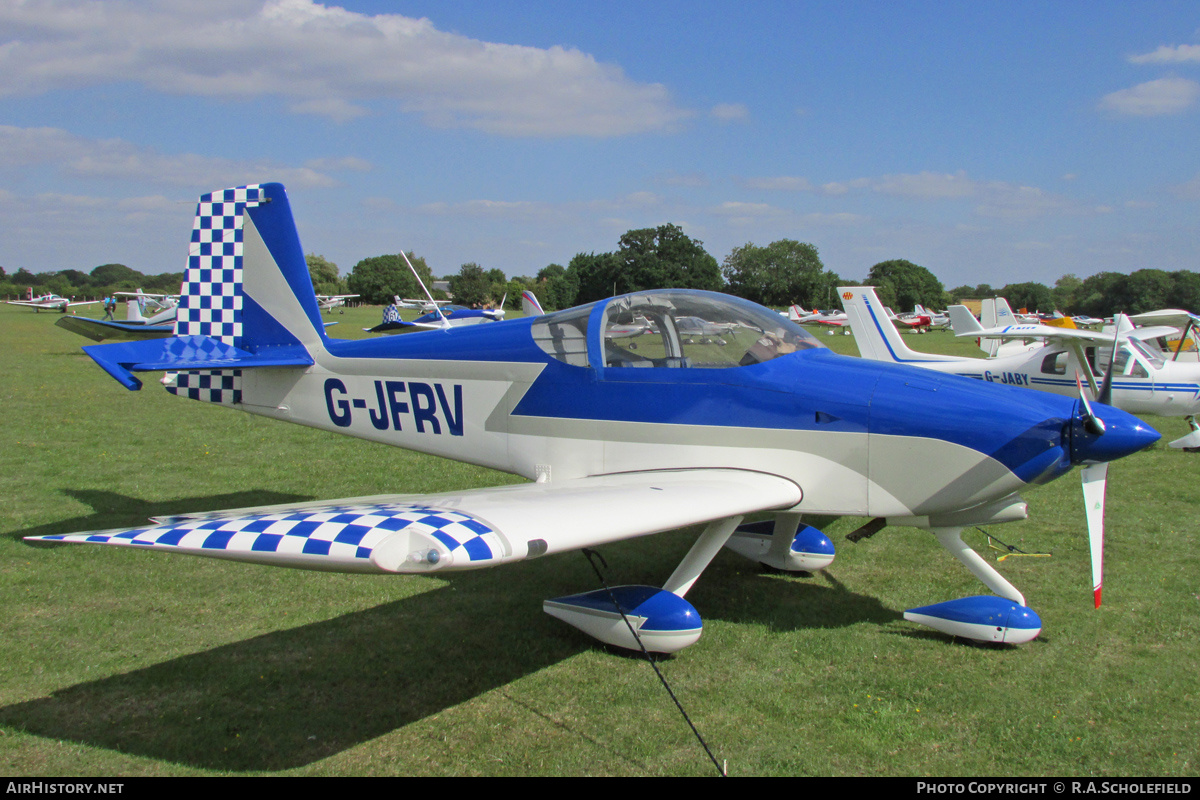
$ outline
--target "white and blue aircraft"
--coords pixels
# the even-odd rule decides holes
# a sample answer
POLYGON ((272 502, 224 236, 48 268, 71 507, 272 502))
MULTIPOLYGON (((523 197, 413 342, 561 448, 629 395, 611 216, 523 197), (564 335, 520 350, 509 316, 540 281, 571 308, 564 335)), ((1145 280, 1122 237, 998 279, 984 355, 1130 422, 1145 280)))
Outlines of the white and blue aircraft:
POLYGON ((127 389, 141 388, 136 372, 164 372, 166 390, 179 396, 506 471, 529 478, 529 484, 418 496, 396 495, 314 502, 162 518, 135 529, 30 537, 51 542, 87 542, 303 568, 364 573, 432 574, 494 566, 704 523, 698 540, 663 586, 626 586, 546 600, 544 610, 610 645, 672 653, 695 642, 703 631, 699 613, 684 597, 722 546, 781 569, 810 570, 826 566, 834 556, 828 538, 799 523, 803 514, 874 516, 873 528, 886 523, 927 529, 997 595, 965 598, 909 611, 912 618, 953 634, 989 641, 1020 642, 1036 637, 1042 625, 1019 592, 960 539, 963 527, 1026 518, 1027 509, 1018 492, 1084 465, 1121 458, 1156 442, 1159 434, 1125 412, 1075 399, 982 386, 979 382, 837 355, 775 311, 720 293, 664 289, 625 295, 546 315, 398 337, 340 340, 326 336, 284 187, 269 183, 218 192, 200 198, 175 336, 163 340, 86 346, 85 351, 127 389), (684 316, 729 326, 724 345, 683 337, 675 323, 684 316), (652 322, 633 352, 605 332, 639 319, 652 322), (774 519, 743 526, 746 515, 766 512, 774 519), (910 465, 914 450, 929 456, 919 472, 910 465))

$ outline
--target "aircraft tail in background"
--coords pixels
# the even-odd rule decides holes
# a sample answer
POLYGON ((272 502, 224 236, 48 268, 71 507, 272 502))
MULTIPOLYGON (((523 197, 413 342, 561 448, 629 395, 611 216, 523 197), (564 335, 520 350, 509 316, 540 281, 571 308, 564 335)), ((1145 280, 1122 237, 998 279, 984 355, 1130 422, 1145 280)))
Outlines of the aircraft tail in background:
POLYGON ((880 361, 907 363, 953 360, 952 358, 914 351, 909 348, 895 326, 888 317, 885 308, 877 296, 873 287, 838 287, 856 343, 863 358, 880 361))
POLYGON ((530 290, 525 290, 522 294, 522 309, 525 316, 543 316, 545 313, 534 293, 530 290))

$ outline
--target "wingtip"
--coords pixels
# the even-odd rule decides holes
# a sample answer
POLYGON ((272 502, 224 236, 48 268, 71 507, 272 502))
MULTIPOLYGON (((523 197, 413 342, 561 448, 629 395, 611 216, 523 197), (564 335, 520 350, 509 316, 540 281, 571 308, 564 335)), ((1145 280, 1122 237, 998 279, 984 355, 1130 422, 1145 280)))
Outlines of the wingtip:
POLYGON ((1099 608, 1101 604, 1101 597, 1102 587, 1098 586, 1094 588, 1094 596, 1095 608, 1099 608))

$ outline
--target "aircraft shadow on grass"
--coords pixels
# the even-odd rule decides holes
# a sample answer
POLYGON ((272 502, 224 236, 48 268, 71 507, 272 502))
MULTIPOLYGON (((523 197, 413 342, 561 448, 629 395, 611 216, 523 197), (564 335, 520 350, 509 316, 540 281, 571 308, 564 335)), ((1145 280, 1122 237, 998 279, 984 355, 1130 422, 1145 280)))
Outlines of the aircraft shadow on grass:
MULTIPOLYGON (((149 667, 60 689, 52 695, 0 708, 0 723, 33 734, 206 769, 238 771, 281 770, 305 765, 387 734, 596 647, 595 641, 539 612, 542 600, 567 586, 576 588, 594 574, 582 558, 558 557, 503 569, 448 574, 439 587, 405 599, 165 661, 149 667)), ((822 578, 748 576, 746 563, 730 554, 716 560, 703 587, 715 616, 737 623, 763 624, 772 630, 839 627, 864 622, 887 624, 901 617, 872 598, 850 592, 827 572, 822 578)), ((613 582, 671 570, 680 543, 655 547, 654 537, 605 548, 616 567, 608 578, 613 582)), ((129 499, 103 492, 74 492, 104 516, 129 499)), ((214 507, 270 501, 270 491, 211 498, 214 507)), ((170 513, 177 503, 140 505, 155 514, 170 513)), ((206 500, 179 502, 194 511, 206 500)))
MULTIPOLYGON (((64 488, 60 490, 62 494, 92 508, 92 514, 46 524, 8 533, 8 538, 19 539, 26 537, 81 531, 101 530, 147 524, 150 517, 202 512, 241 507, 299 502, 311 500, 311 496, 291 494, 267 490, 247 491, 158 502, 151 502, 109 491, 64 488)), ((47 547, 41 544, 26 543, 30 547, 47 547)))

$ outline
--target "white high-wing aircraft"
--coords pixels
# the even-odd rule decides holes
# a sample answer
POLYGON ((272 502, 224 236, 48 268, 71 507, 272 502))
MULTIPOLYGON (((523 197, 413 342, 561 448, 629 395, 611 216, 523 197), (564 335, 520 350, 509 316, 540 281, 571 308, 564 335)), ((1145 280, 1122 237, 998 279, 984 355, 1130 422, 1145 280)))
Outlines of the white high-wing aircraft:
POLYGON ((38 312, 42 310, 56 310, 64 314, 70 307, 95 304, 101 301, 73 301, 53 293, 46 294, 35 297, 31 286, 28 290, 28 298, 24 300, 7 301, 8 304, 35 308, 38 312))
POLYGON ((357 294, 349 294, 345 295, 315 295, 319 309, 323 312, 332 310, 332 309, 344 306, 346 300, 361 296, 357 294))
MULTIPOLYGON (((974 378, 994 384, 1019 386, 1072 397, 1078 392, 1077 375, 1090 384, 1094 395, 1098 393, 1096 380, 1107 372, 1114 344, 1113 334, 1043 325, 1011 325, 986 329, 962 306, 951 307, 957 336, 1035 340, 1045 343, 995 358, 974 358, 924 353, 911 350, 882 316, 882 307, 871 287, 845 287, 840 290, 863 358, 915 365, 940 372, 974 378)), ((1117 339, 1116 359, 1112 361, 1111 404, 1131 413, 1167 416, 1189 416, 1200 413, 1200 364, 1168 361, 1134 336, 1117 339)), ((1193 447, 1191 434, 1172 443, 1173 447, 1193 447)))
POLYGON ((138 302, 139 315, 143 315, 149 312, 158 312, 177 307, 179 295, 172 295, 148 293, 139 288, 136 292, 116 291, 114 295, 134 298, 138 302))
MULTIPOLYGON (((1028 511, 1018 492, 1084 465, 1122 458, 1155 442, 1158 434, 1127 413, 1078 399, 1029 394, 832 353, 799 326, 756 304, 718 293, 665 289, 615 297, 551 314, 396 337, 338 340, 325 334, 283 186, 268 183, 213 193, 199 203, 175 337, 83 348, 128 390, 142 387, 135 373, 167 371, 162 383, 175 395, 519 474, 530 483, 481 490, 334 500, 162 518, 139 528, 30 538, 148 549, 319 570, 424 574, 489 567, 704 523, 703 533, 663 586, 626 586, 546 600, 543 610, 612 645, 672 653, 698 640, 703 623, 685 595, 722 546, 781 569, 808 570, 825 567, 834 557, 828 539, 800 523, 803 513, 873 517, 872 531, 887 523, 927 529, 997 595, 965 598, 909 611, 910 618, 954 634, 990 641, 1022 642, 1035 637, 1042 625, 1019 592, 960 539, 963 527, 1024 518, 1028 511), (675 323, 682 316, 730 326, 724 345, 687 340, 675 323), (610 326, 641 317, 654 322, 632 354, 606 335, 610 326), (774 519, 743 526, 744 516, 762 512, 774 519), (911 469, 914 450, 925 455, 921 471, 911 469)), ((1092 535, 1096 575, 1101 536, 1092 535)), ((1102 494, 1104 481, 1087 484, 1102 494)))

